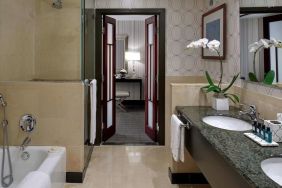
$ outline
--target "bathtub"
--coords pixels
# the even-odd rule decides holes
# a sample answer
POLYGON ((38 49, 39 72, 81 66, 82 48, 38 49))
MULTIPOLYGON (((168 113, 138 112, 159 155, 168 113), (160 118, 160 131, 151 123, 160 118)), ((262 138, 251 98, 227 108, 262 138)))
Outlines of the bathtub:
MULTIPOLYGON (((25 151, 27 151, 30 155, 29 159, 23 160, 21 157, 22 152, 20 151, 19 147, 10 147, 11 158, 12 164, 14 181, 12 185, 9 186, 9 188, 17 188, 17 186, 25 177, 28 173, 34 171, 38 171, 46 173, 50 177, 51 183, 52 188, 64 188, 66 169, 66 151, 64 147, 42 146, 28 146, 25 151)), ((2 148, 0 148, 0 168, 2 165, 2 160, 3 154, 2 148)), ((5 166, 7 169, 7 160, 5 166)), ((5 172, 8 172, 6 168, 5 172)), ((1 182, 0 187, 2 188, 1 182)), ((31 187, 36 187, 35 185, 31 187)), ((0 173, 1 175, 1 168, 0 173)))

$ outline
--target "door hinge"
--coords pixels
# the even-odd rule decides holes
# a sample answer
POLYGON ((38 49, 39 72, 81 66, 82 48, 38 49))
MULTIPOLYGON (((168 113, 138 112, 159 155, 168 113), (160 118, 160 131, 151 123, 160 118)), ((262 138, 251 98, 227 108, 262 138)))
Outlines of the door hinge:
POLYGON ((102 34, 106 33, 105 32, 105 27, 103 27, 102 30, 102 34))
POLYGON ((159 124, 157 122, 156 125, 157 132, 159 132, 159 124))

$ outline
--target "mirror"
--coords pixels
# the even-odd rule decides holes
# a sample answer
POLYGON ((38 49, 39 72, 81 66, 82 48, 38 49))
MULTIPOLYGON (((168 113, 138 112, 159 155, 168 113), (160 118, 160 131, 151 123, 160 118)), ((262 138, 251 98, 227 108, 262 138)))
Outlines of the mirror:
POLYGON ((117 35, 116 38, 116 73, 119 74, 121 69, 126 69, 124 70, 128 71, 128 66, 126 61, 125 60, 125 53, 128 49, 128 36, 126 35, 117 35))
POLYGON ((240 8, 240 48, 241 70, 241 79, 258 83, 262 83, 276 87, 282 87, 282 64, 278 62, 282 62, 282 48, 277 48, 273 46, 269 48, 260 47, 250 52, 250 45, 254 44, 262 39, 270 39, 274 38, 277 40, 282 41, 282 7, 265 8, 261 7, 250 7, 246 8, 240 8))

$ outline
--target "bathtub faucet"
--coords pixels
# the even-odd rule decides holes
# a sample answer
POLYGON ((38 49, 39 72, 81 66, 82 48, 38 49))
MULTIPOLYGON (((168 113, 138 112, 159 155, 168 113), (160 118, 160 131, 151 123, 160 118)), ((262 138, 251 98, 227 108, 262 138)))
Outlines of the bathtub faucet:
POLYGON ((28 135, 24 140, 20 146, 20 150, 22 151, 26 150, 25 149, 31 141, 31 139, 28 135))

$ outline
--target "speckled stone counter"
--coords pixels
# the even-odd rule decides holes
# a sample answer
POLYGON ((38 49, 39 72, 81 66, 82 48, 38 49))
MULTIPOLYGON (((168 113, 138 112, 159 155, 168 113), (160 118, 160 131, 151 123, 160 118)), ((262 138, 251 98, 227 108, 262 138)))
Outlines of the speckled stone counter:
POLYGON ((218 115, 220 114, 234 117, 238 117, 238 109, 232 108, 228 111, 218 111, 214 110, 210 107, 187 107, 179 106, 175 109, 181 112, 185 118, 189 119, 194 126, 198 128, 201 134, 222 157, 243 177, 254 187, 266 187, 264 188, 281 187, 265 175, 260 166, 261 161, 268 158, 272 155, 277 155, 282 154, 282 144, 278 147, 261 147, 257 144, 243 135, 243 132, 230 131, 217 128, 208 125, 202 122, 202 117, 209 115, 218 115))

